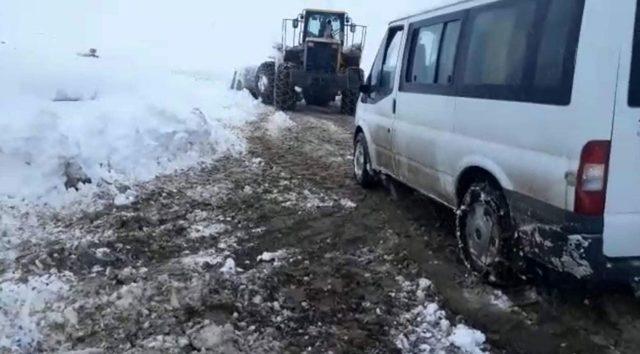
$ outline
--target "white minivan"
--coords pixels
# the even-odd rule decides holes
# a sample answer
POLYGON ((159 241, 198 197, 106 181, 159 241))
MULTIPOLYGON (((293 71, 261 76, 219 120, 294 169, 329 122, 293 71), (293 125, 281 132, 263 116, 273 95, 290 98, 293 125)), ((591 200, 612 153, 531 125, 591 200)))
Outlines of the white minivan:
POLYGON ((507 266, 521 264, 522 259, 533 260, 583 279, 602 278, 638 281, 640 276, 640 29, 639 0, 451 0, 449 4, 391 22, 365 85, 357 111, 354 141, 354 170, 357 181, 366 188, 372 186, 379 175, 391 177, 451 207, 457 214, 457 232, 464 260, 477 272, 494 276, 507 266))

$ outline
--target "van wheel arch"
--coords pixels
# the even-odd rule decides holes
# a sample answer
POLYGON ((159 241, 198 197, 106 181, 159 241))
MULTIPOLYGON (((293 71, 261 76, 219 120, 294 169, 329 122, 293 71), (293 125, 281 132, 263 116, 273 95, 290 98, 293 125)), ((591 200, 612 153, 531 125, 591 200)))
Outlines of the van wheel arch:
POLYGON ((504 193, 503 187, 497 178, 492 173, 485 169, 477 166, 473 166, 465 169, 459 175, 456 186, 456 197, 457 205, 460 206, 466 194, 471 186, 476 183, 485 182, 502 193, 504 193))
MULTIPOLYGON (((359 134, 364 134, 364 130, 359 126, 357 126, 355 130, 355 132, 353 136, 353 142, 355 143, 357 138, 359 134)), ((365 135, 366 137, 366 134, 365 135)))

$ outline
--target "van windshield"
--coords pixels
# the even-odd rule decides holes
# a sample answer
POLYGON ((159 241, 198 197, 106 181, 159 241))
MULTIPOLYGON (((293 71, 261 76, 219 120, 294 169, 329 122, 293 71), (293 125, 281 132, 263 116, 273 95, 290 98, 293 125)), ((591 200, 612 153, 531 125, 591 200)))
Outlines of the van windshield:
POLYGON ((640 0, 638 1, 635 18, 635 23, 633 43, 633 48, 631 72, 628 104, 632 107, 640 107, 640 0))

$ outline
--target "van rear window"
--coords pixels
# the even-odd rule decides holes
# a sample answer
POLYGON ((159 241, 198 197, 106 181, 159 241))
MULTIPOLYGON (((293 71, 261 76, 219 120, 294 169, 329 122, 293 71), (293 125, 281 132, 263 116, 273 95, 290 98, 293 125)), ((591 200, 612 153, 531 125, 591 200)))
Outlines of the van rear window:
POLYGON ((635 23, 633 43, 633 47, 632 62, 630 82, 629 97, 629 106, 634 107, 640 107, 640 0, 638 0, 635 18, 635 23))

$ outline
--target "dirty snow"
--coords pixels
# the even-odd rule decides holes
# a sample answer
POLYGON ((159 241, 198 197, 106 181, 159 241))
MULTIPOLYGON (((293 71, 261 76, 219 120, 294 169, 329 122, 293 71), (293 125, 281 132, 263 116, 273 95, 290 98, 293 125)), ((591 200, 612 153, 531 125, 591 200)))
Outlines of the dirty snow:
POLYGON ((468 327, 462 323, 456 325, 452 324, 447 313, 437 302, 437 294, 431 282, 427 279, 421 279, 416 282, 411 282, 398 277, 398 282, 402 285, 403 291, 400 295, 400 299, 413 298, 423 303, 402 316, 399 321, 400 325, 396 342, 397 347, 404 353, 410 354, 419 353, 436 353, 455 352, 473 354, 485 353, 486 336, 481 332, 468 327))
POLYGON ((271 135, 276 136, 280 134, 290 128, 296 125, 295 124, 286 113, 279 111, 269 116, 265 124, 267 130, 271 135))
MULTIPOLYGON (((64 322, 64 319, 60 312, 51 311, 51 305, 62 296, 68 289, 73 280, 72 276, 68 274, 49 274, 49 275, 29 277, 26 281, 4 277, 0 279, 0 349, 7 348, 17 349, 30 347, 40 340, 39 324, 43 321, 64 322)), ((65 309, 56 309, 60 311, 65 309)))
POLYGON ((288 256, 289 252, 285 250, 279 250, 281 251, 273 252, 265 252, 259 256, 257 257, 257 261, 260 262, 273 262, 278 263, 283 259, 288 256))

